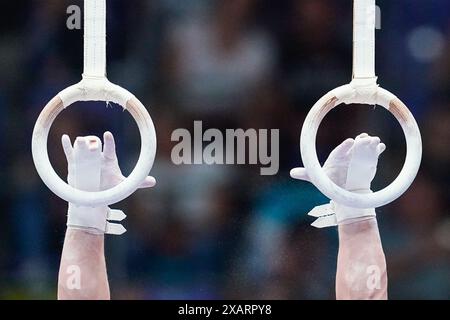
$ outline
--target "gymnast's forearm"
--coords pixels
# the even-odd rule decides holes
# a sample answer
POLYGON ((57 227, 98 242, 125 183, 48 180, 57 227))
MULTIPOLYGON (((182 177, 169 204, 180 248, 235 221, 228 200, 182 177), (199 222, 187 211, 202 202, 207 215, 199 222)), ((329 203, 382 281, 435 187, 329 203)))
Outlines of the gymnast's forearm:
POLYGON ((336 282, 336 298, 339 300, 386 300, 388 296, 387 291, 387 274, 386 263, 376 218, 370 218, 370 219, 350 224, 339 225, 339 249, 336 282))
POLYGON ((82 230, 73 229, 69 228, 66 233, 59 273, 58 286, 58 300, 110 300, 110 292, 106 269, 106 265, 104 251, 104 235, 92 234, 82 230))

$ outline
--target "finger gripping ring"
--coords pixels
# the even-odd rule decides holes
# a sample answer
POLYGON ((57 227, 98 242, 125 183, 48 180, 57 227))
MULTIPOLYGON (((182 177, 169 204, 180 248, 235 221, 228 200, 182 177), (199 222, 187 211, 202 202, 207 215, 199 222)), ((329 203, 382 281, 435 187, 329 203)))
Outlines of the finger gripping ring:
POLYGON ((106 78, 90 79, 85 77, 81 82, 62 91, 47 104, 41 113, 35 125, 32 140, 32 153, 35 166, 39 175, 48 188, 61 198, 76 205, 92 207, 114 204, 123 200, 136 191, 150 172, 155 158, 156 150, 156 134, 153 122, 148 112, 141 102, 128 91, 111 83, 106 78), (140 132, 141 142, 141 152, 136 166, 128 178, 118 185, 108 190, 96 192, 89 192, 76 189, 70 186, 59 177, 50 163, 47 147, 47 142, 50 129, 57 116, 67 107, 77 101, 104 101, 117 103, 128 110, 136 122, 140 132))
POLYGON ((359 91, 350 84, 333 90, 320 99, 313 107, 307 116, 301 133, 300 146, 303 163, 313 184, 325 195, 336 202, 350 207, 361 208, 375 208, 383 206, 399 198, 412 184, 420 167, 422 155, 422 142, 419 128, 412 114, 405 105, 396 96, 384 89, 378 87, 374 90, 359 91), (319 163, 316 150, 316 138, 318 129, 325 116, 333 109, 342 103, 347 104, 353 103, 360 104, 378 104, 387 109, 399 122, 403 130, 406 139, 407 151, 405 163, 398 177, 388 186, 382 190, 369 194, 359 194, 348 191, 338 186, 329 179, 319 163))

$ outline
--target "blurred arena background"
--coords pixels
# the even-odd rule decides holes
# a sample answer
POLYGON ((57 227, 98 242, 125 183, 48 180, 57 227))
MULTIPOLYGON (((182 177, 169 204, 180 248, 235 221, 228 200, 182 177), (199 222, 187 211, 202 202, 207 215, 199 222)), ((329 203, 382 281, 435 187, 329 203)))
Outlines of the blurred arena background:
MULTIPOLYGON (((128 214, 126 236, 107 238, 107 263, 113 299, 334 299, 334 279, 338 242, 336 230, 316 230, 308 225, 313 221, 305 214, 316 205, 327 201, 312 185, 289 179, 289 169, 300 164, 299 136, 304 117, 315 102, 329 90, 350 81, 352 62, 352 1, 318 0, 108 0, 108 67, 110 79, 134 92, 150 110, 158 133, 158 155, 152 174, 159 180, 156 188, 139 192, 117 206, 128 214), (280 172, 277 176, 261 177, 256 166, 174 166, 170 159, 172 131, 177 128, 193 128, 193 120, 203 120, 205 128, 280 128, 280 172)), ((83 6, 82 0, 2 1, 0 10, 0 299, 55 299, 56 281, 65 228, 66 203, 47 190, 35 172, 31 157, 31 135, 34 122, 46 102, 63 88, 78 81, 82 70, 83 30, 66 29, 67 7, 72 4, 83 6)), ((378 0, 382 15, 382 29, 377 32, 377 71, 381 84, 404 100, 417 118, 424 137, 424 161, 420 174, 409 192, 390 205, 379 209, 378 218, 388 265, 390 299, 450 299, 450 222, 449 218, 450 118, 450 2, 446 0, 378 0)), ((349 106, 333 111, 322 126, 318 143, 322 160, 341 140, 364 131, 379 135, 388 147, 380 164, 376 185, 377 190, 390 182, 400 170, 405 154, 404 138, 397 123, 382 109, 365 106, 349 106)), ((121 163, 125 172, 134 166, 139 148, 138 132, 133 121, 116 106, 105 111, 105 104, 79 103, 56 121, 49 144, 51 158, 61 175, 65 175, 65 160, 60 143, 61 134, 79 135, 98 134, 109 129, 116 135, 121 163)))

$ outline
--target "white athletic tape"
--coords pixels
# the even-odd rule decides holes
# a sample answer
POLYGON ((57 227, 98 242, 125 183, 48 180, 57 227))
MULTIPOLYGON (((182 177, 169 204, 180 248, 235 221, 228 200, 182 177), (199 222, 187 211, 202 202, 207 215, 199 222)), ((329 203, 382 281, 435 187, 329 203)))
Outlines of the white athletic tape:
POLYGON ((107 206, 102 206, 93 208, 89 207, 74 205, 76 204, 69 203, 67 226, 70 228, 84 229, 88 230, 92 230, 99 234, 105 232, 106 228, 106 219, 107 213, 109 209, 107 206))
POLYGON ((101 101, 112 102, 120 105, 125 108, 128 101, 136 97, 127 90, 110 82, 107 78, 94 78, 84 77, 83 80, 76 84, 61 91, 58 95, 61 99, 65 108, 78 101, 101 101))
POLYGON ((376 213, 374 208, 364 209, 355 208, 335 203, 333 200, 329 203, 321 206, 317 206, 308 213, 308 215, 316 218, 316 220, 311 224, 313 227, 320 228, 332 227, 356 221, 356 220, 360 221, 372 217, 376 217, 376 213))

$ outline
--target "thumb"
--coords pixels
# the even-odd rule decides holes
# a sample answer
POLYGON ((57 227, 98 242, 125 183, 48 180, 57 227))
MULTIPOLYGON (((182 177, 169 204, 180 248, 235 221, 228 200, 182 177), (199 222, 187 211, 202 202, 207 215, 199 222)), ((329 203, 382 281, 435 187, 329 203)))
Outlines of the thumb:
POLYGON ((377 147, 377 151, 379 156, 386 150, 386 145, 384 143, 380 143, 377 147))
POLYGON ((74 173, 75 167, 74 169, 73 156, 73 149, 71 141, 69 136, 65 134, 65 135, 62 136, 62 144, 65 156, 66 156, 67 164, 67 169, 68 173, 67 177, 67 181, 69 185, 73 186, 74 173))
POLYGON ((310 179, 307 173, 305 168, 295 168, 290 171, 290 176, 295 179, 302 180, 310 182, 310 179))
POLYGON ((109 160, 113 160, 117 159, 116 152, 116 147, 114 137, 112 133, 108 131, 104 133, 104 143, 103 154, 105 158, 109 160))
POLYGON ((68 135, 63 135, 61 140, 63 149, 66 157, 67 161, 71 161, 73 153, 73 149, 70 138, 68 135))
POLYGON ((156 184, 156 179, 154 177, 150 176, 148 176, 143 182, 140 186, 139 188, 142 189, 154 187, 156 184))

